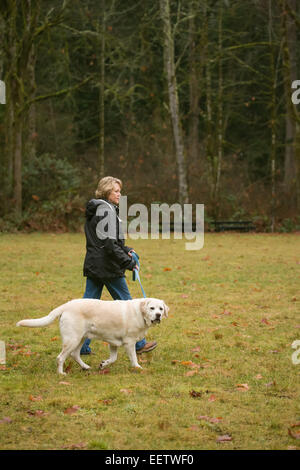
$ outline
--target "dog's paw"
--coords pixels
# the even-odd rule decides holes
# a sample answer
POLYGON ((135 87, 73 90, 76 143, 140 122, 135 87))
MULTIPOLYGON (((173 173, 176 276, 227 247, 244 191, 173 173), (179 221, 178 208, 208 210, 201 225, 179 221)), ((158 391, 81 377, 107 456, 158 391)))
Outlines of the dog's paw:
POLYGON ((82 367, 83 370, 88 370, 92 368, 88 365, 86 364, 83 366, 82 367))

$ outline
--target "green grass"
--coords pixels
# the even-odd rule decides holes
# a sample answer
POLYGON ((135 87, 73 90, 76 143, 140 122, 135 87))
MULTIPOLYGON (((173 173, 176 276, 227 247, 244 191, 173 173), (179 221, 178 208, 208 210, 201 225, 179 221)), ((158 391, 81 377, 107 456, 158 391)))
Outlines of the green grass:
MULTIPOLYGON (((155 351, 141 357, 142 372, 133 371, 124 350, 120 349, 118 361, 104 374, 99 374, 98 363, 109 354, 104 342, 92 342, 93 355, 86 357, 86 362, 92 367, 90 371, 81 371, 77 363, 67 359, 68 373, 64 378, 56 374, 56 359, 61 347, 58 322, 41 329, 15 328, 16 321, 25 318, 42 316, 69 299, 82 297, 84 289, 82 266, 85 250, 85 240, 83 234, 21 234, 0 236, 0 248, 2 272, 0 310, 0 339, 5 341, 7 348, 7 365, 0 367, 0 449, 139 449, 163 450, 180 449, 300 449, 300 441, 288 434, 290 427, 294 436, 299 428, 290 426, 300 421, 299 388, 300 365, 292 364, 292 342, 300 337, 299 301, 300 297, 300 237, 296 234, 273 235, 261 234, 206 234, 204 248, 198 251, 185 251, 185 240, 127 240, 128 244, 135 247, 141 258, 141 278, 147 295, 164 299, 170 308, 169 318, 148 332, 147 340, 156 339, 159 345, 155 351), (216 438, 223 435, 231 435, 231 441, 217 443, 216 438)), ((139 283, 131 281, 131 272, 126 277, 133 297, 141 297, 139 283)), ((110 299, 105 290, 103 299, 110 299)))

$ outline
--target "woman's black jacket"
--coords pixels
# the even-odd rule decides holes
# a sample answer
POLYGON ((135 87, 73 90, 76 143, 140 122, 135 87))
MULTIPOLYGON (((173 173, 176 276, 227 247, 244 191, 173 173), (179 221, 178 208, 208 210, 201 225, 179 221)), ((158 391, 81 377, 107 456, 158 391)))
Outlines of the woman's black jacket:
POLYGON ((87 203, 86 210, 85 234, 86 236, 86 254, 84 262, 83 272, 84 276, 97 280, 113 279, 119 277, 124 277, 126 269, 132 270, 136 264, 135 260, 127 254, 132 248, 125 246, 124 242, 124 238, 120 224, 120 220, 118 214, 118 207, 104 199, 92 199, 87 203))

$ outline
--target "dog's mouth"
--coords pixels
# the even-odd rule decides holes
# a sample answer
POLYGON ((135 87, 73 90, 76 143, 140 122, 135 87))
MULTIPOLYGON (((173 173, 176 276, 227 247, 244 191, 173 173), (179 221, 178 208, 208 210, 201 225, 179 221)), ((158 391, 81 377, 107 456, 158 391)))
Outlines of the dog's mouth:
POLYGON ((151 321, 152 324, 159 324, 161 320, 159 317, 159 319, 157 318, 151 321))

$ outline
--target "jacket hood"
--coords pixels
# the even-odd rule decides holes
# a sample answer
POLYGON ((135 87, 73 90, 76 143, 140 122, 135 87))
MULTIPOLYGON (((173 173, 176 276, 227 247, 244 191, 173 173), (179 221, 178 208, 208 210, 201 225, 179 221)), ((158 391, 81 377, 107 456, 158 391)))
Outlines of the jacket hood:
POLYGON ((96 213, 97 209, 100 204, 107 204, 112 207, 111 208, 116 210, 118 214, 118 208, 106 200, 104 199, 92 199, 87 203, 86 208, 86 210, 85 215, 88 220, 92 218, 96 213))

